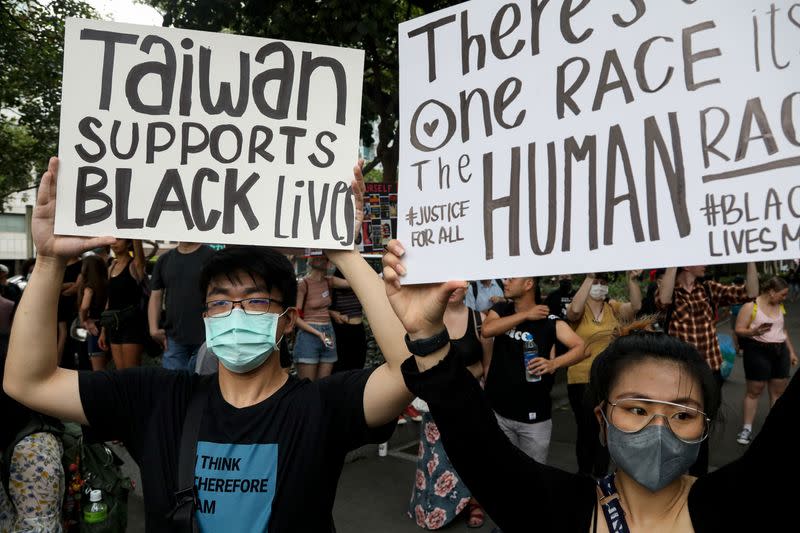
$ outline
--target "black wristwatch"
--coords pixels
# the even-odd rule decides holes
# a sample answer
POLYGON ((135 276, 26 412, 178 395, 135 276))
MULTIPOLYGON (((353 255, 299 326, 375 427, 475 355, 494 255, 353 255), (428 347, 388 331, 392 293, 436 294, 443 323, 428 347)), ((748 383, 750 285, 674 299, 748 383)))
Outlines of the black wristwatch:
POLYGON ((408 334, 405 335, 405 342, 409 351, 414 355, 419 356, 427 356, 437 351, 447 345, 450 340, 448 330, 444 329, 439 333, 431 337, 415 340, 411 340, 408 334))

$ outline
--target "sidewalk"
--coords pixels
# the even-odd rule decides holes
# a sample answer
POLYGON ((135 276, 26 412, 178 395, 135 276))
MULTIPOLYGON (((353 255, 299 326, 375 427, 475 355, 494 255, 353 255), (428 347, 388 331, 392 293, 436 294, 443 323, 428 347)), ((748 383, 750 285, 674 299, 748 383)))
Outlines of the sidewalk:
MULTIPOLYGON (((406 514, 416 467, 416 454, 419 424, 411 422, 397 428, 389 443, 388 457, 378 457, 376 445, 366 446, 350 454, 342 472, 334 509, 334 517, 338 533, 418 533, 422 531, 406 514)), ((723 387, 723 402, 720 419, 712 430, 711 443, 711 470, 715 469, 740 457, 747 448, 734 442, 741 425, 741 407, 745 389, 745 382, 741 356, 738 357, 732 374, 723 387)), ((567 397, 565 380, 558 378, 553 391, 553 433, 548 464, 570 471, 577 471, 577 466, 574 454, 575 425, 567 397)), ((141 484, 137 481, 137 493, 131 495, 129 503, 129 533, 144 533, 143 507, 140 490, 141 484)), ((789 313, 787 323, 794 345, 800 349, 800 304, 787 304, 789 313)), ((769 408, 766 392, 762 397, 754 427, 755 434, 759 431, 769 408)), ((466 522, 458 520, 442 531, 467 531, 466 522)), ((138 470, 129 458, 126 467, 131 475, 138 477, 138 470)), ((487 516, 486 524, 479 531, 489 533, 494 525, 487 516)), ((720 332, 729 332, 729 327, 720 326, 720 332)))

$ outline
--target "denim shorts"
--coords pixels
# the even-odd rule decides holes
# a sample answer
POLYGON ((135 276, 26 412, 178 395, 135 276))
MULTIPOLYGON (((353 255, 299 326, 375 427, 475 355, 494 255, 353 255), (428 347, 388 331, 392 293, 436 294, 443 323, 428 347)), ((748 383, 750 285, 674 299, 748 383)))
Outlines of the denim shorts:
POLYGON ((338 359, 337 355, 334 331, 332 325, 308 324, 314 329, 326 334, 331 338, 332 345, 329 349, 318 337, 303 330, 299 330, 296 337, 293 353, 293 358, 296 363, 308 364, 333 363, 338 359))

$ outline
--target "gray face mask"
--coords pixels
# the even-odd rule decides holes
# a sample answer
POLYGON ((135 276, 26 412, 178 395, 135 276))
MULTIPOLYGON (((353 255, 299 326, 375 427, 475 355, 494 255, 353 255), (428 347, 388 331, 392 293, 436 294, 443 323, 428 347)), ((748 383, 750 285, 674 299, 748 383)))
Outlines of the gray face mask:
POLYGON ((654 493, 668 485, 675 479, 686 472, 696 460, 702 443, 686 443, 677 438, 667 425, 649 425, 635 433, 626 433, 607 423, 607 437, 609 453, 616 465, 640 484, 654 493))

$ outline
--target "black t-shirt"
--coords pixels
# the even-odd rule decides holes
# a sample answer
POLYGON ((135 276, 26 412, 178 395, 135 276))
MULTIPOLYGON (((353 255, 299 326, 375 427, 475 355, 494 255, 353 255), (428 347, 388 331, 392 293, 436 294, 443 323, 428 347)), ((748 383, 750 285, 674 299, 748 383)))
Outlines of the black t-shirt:
POLYGON ((554 315, 562 319, 566 319, 567 311, 577 291, 572 290, 564 292, 559 288, 549 294, 545 302, 549 309, 550 314, 554 315))
POLYGON ((384 442, 391 436, 394 424, 375 429, 366 427, 363 408, 363 392, 371 370, 344 372, 313 382, 292 378, 270 397, 254 406, 238 409, 225 402, 219 389, 218 375, 202 376, 150 367, 114 372, 81 372, 80 377, 81 402, 90 425, 104 440, 121 439, 141 469, 148 533, 173 531, 166 517, 174 505, 182 425, 192 392, 201 380, 209 380, 208 403, 204 412, 198 440, 195 484, 199 493, 198 523, 203 531, 329 532, 333 530, 332 509, 337 484, 347 452, 368 442, 384 442))
MULTIPOLYGON (((535 423, 551 419, 551 401, 550 394, 554 381, 553 374, 544 374, 539 382, 528 382, 525 377, 526 372, 523 355, 524 344, 531 336, 537 345, 541 357, 549 357, 556 338, 556 316, 552 315, 545 319, 534 321, 526 320, 507 332, 494 337, 493 346, 493 353, 485 389, 492 408, 503 417, 526 423, 535 423)), ((501 317, 512 315, 515 311, 514 302, 500 302, 491 309, 501 317)))
POLYGON ((199 286, 200 275, 204 263, 216 252, 206 245, 201 245, 197 250, 188 254, 181 253, 176 249, 170 250, 159 258, 154 268, 151 283, 152 290, 165 290, 166 318, 164 327, 169 337, 179 344, 202 344, 205 340, 205 331, 202 318, 204 297, 199 286))

